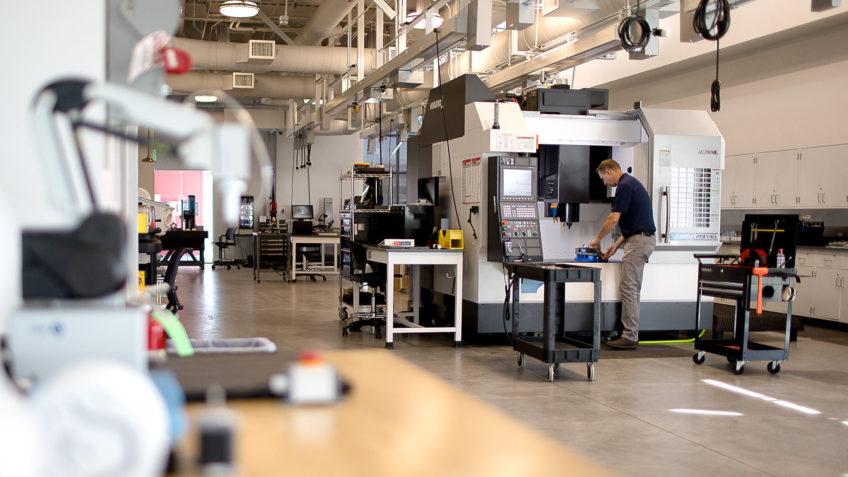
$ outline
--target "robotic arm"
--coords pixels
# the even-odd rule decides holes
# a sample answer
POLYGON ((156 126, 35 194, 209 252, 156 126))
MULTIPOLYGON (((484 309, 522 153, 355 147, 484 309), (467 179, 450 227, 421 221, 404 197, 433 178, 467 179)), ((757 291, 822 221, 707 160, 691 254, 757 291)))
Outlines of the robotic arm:
POLYGON ((121 289, 126 282, 126 225, 120 217, 103 211, 98 207, 96 194, 83 152, 79 133, 81 129, 90 129, 138 143, 146 143, 145 139, 127 133, 126 124, 146 124, 158 130, 165 139, 161 141, 173 150, 188 168, 211 171, 222 200, 220 208, 226 226, 238 224, 241 194, 245 192, 253 150, 261 160, 262 186, 266 188, 271 169, 265 147, 255 147, 254 132, 247 124, 217 123, 207 114, 188 105, 174 103, 124 86, 80 80, 63 80, 48 84, 35 98, 32 117, 42 157, 50 161, 45 170, 58 203, 69 212, 84 214, 78 228, 70 231, 23 232, 23 298, 56 298, 89 299, 102 297, 121 289), (84 111, 97 102, 109 107, 109 122, 94 122, 84 111), (78 272, 87 269, 88 278, 81 281, 78 272))
POLYGON ((97 210, 96 196, 77 135, 78 129, 91 129, 138 143, 146 143, 145 139, 127 134, 124 129, 93 123, 84 116, 84 110, 93 103, 102 103, 109 107, 110 117, 126 124, 146 124, 160 132, 166 138, 163 142, 173 149, 188 169, 207 170, 211 172, 222 198, 222 215, 227 226, 238 224, 240 196, 245 190, 250 171, 252 131, 250 127, 234 123, 217 123, 207 114, 189 105, 175 103, 123 86, 107 83, 96 83, 83 80, 64 80, 49 84, 37 95, 34 105, 34 122, 38 136, 47 140, 40 142, 41 153, 56 166, 47 168, 52 172, 51 182, 59 189, 66 188, 66 197, 71 197, 79 207, 97 210), (69 137, 75 144, 76 159, 66 157, 64 143, 69 137), (73 168, 73 162, 78 162, 79 168, 73 168))

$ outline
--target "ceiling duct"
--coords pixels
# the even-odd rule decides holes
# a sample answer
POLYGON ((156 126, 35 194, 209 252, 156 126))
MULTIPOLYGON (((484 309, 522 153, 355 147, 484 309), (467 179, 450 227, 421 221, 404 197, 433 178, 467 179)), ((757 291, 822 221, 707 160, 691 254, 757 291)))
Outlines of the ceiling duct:
POLYGON ((180 75, 166 75, 166 82, 175 94, 187 94, 202 90, 227 90, 229 94, 236 97, 251 96, 280 99, 299 99, 313 97, 315 92, 315 82, 314 77, 297 76, 282 76, 271 74, 252 74, 252 88, 246 88, 242 78, 234 80, 234 74, 224 74, 192 72, 180 75), (235 80, 240 87, 233 87, 235 80))
POLYGON ((344 0, 323 0, 318 8, 306 24, 301 33, 295 40, 296 45, 318 45, 326 38, 332 35, 337 25, 343 20, 356 4, 356 1, 344 0))
MULTIPOLYGON (((254 62, 244 62, 250 55, 248 43, 225 43, 178 38, 174 38, 174 46, 189 52, 192 57, 194 69, 241 71, 256 73, 279 72, 306 74, 345 74, 350 68, 347 47, 328 47, 297 45, 274 45, 275 54, 273 60, 266 64, 258 64, 254 62)), ((375 64, 375 50, 366 48, 364 59, 366 72, 370 71, 375 64)))

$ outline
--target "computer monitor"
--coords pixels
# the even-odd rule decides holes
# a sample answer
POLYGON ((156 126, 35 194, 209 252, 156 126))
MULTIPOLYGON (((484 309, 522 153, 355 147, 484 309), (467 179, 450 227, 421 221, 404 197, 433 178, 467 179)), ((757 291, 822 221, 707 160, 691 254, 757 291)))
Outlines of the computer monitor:
POLYGON ((292 220, 311 220, 314 218, 313 209, 313 205, 292 205, 292 220))

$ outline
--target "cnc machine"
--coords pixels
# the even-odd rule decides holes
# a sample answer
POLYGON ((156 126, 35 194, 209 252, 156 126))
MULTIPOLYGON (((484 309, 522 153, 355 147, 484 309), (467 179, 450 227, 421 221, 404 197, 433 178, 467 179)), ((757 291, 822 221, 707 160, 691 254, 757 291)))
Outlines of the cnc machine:
MULTIPOLYGON (((724 155, 724 139, 706 112, 639 108, 624 112, 598 111, 587 108, 579 114, 560 114, 521 110, 517 102, 498 102, 475 75, 464 75, 431 91, 419 140, 422 146, 431 146, 433 174, 448 176, 445 187, 454 189, 446 196, 457 205, 443 208, 450 217, 451 228, 462 227, 465 237, 463 324, 467 336, 503 333, 504 261, 571 262, 576 249, 590 241, 606 217, 614 190, 598 189, 593 165, 610 156, 643 183, 651 196, 657 232, 657 248, 645 270, 642 293, 641 330, 692 330, 695 325, 697 266, 692 253, 716 251, 719 245, 720 178, 724 155), (510 170, 517 168, 535 170, 534 200, 520 194, 525 176, 510 170), (568 188, 576 181, 589 182, 588 200, 578 195, 573 203, 568 188), (557 156, 562 164, 539 171, 540 151, 542 155, 557 156), (590 148, 588 154, 557 151, 558 146, 575 151, 577 146, 590 148), (548 183, 556 184, 556 197, 549 195, 548 183), (535 210, 526 206, 535 202, 535 210)), ((583 264, 602 269, 602 329, 615 330, 620 314, 620 253, 607 263, 583 264)), ((566 288, 567 331, 585 329, 591 321, 592 287, 576 283, 566 288)), ((523 282, 521 290, 522 331, 539 330, 543 295, 537 282, 523 282)), ((432 286, 434 295, 450 307, 451 276, 437 272, 432 286)), ((702 316, 712 317, 712 302, 702 302, 702 316)), ((612 238, 607 237, 601 247, 610 246, 612 238)))

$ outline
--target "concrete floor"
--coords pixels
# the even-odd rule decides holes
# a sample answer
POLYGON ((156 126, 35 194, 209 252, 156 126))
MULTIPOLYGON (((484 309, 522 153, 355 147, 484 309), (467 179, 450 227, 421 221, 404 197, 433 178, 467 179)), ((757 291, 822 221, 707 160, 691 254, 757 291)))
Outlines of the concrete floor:
MULTIPOLYGON (((767 374, 764 363, 749 363, 743 376, 732 375, 723 357, 708 355, 704 366, 693 365, 690 346, 680 345, 677 350, 643 348, 638 352, 605 352, 596 367, 596 382, 585 381, 585 365, 563 365, 557 382, 547 383, 545 366, 531 359, 523 370, 516 367, 516 354, 507 346, 473 346, 454 349, 447 338, 432 336, 407 336, 398 338, 393 352, 599 462, 622 475, 848 475, 848 347, 843 333, 811 329, 792 344, 790 358, 779 375, 767 374), (671 409, 690 409, 737 412, 742 416, 677 414, 671 409), (751 396, 703 382, 709 379, 761 394, 751 396)), ((261 285, 254 282, 250 270, 198 271, 186 268, 178 277, 179 295, 185 306, 180 316, 192 338, 267 336, 283 350, 361 348, 382 348, 384 344, 367 331, 342 338, 337 311, 338 282, 332 277, 326 282, 301 281, 292 285, 271 274, 264 275, 261 285)))

